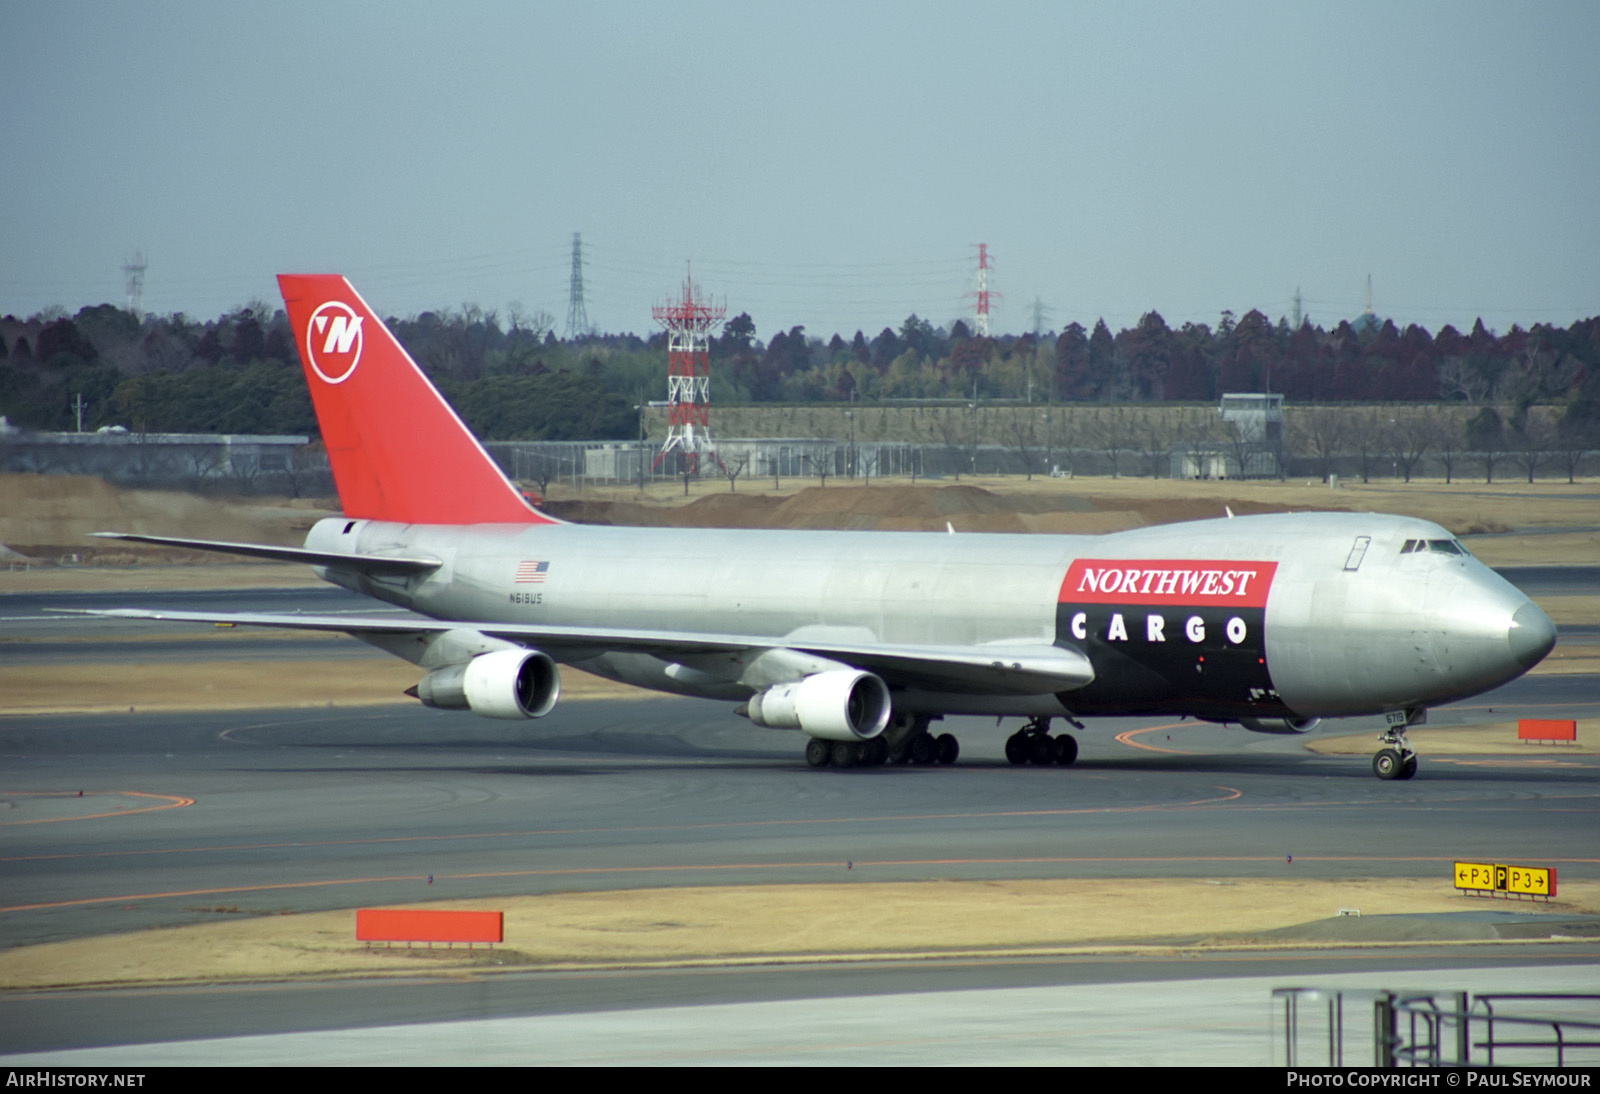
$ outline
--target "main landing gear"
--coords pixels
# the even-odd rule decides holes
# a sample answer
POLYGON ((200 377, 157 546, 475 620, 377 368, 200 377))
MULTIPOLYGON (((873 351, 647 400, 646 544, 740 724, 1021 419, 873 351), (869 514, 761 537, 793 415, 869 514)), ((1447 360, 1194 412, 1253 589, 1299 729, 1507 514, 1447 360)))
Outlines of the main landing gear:
POLYGON ((807 763, 814 768, 831 766, 843 768, 882 764, 888 759, 888 745, 880 738, 863 741, 834 741, 808 736, 805 752, 807 763))
POLYGON ((1373 757, 1372 766, 1375 775, 1382 780, 1408 780, 1414 776, 1418 768, 1417 756, 1407 743, 1405 733, 1407 726, 1390 727, 1378 739, 1385 745, 1373 757))
POLYGON ((1039 765, 1070 765, 1077 759, 1078 747, 1075 738, 1064 733, 1053 737, 1048 733, 1050 717, 1035 717, 1020 730, 1007 739, 1005 746, 1006 758, 1014 765, 1022 765, 1030 762, 1039 765))
POLYGON ((923 766, 937 764, 951 765, 955 763, 959 755, 959 743, 953 734, 945 733, 935 736, 929 730, 933 718, 925 714, 895 714, 882 735, 888 746, 888 762, 899 764, 911 763, 923 766))
POLYGON ((931 720, 927 715, 896 715, 881 736, 866 741, 831 741, 813 737, 808 739, 805 752, 808 765, 817 768, 830 766, 838 768, 877 765, 888 763, 926 765, 955 763, 959 755, 959 743, 952 733, 933 735, 927 730, 931 720))

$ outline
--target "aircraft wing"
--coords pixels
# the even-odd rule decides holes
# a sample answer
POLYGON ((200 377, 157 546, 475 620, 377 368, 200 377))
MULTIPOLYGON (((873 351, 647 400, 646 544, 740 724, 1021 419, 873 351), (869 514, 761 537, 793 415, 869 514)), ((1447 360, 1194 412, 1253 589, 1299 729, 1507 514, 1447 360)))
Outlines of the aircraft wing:
POLYGON ((133 609, 52 609, 59 612, 107 617, 337 632, 353 635, 399 635, 468 630, 541 649, 560 660, 582 660, 604 652, 639 652, 670 660, 687 655, 789 649, 812 653, 876 673, 892 685, 1021 695, 1074 690, 1092 682, 1095 673, 1086 655, 1076 650, 1042 644, 1009 644, 954 646, 884 644, 866 640, 841 640, 558 625, 438 620, 414 617, 375 617, 257 613, 219 613, 133 609))
POLYGON ((426 573, 442 565, 441 560, 424 557, 401 557, 319 551, 298 548, 186 538, 111 532, 89 533, 94 537, 147 543, 162 546, 172 546, 327 567, 378 575, 400 575, 426 573))

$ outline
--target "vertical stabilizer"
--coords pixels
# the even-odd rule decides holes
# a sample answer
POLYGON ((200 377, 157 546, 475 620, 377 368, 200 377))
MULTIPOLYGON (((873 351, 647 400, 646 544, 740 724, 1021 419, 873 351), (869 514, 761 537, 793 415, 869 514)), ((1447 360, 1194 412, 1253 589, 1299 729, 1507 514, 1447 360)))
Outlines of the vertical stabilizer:
POLYGON ((279 281, 343 510, 351 518, 425 524, 556 523, 528 504, 412 359, 342 275, 279 275, 279 281))

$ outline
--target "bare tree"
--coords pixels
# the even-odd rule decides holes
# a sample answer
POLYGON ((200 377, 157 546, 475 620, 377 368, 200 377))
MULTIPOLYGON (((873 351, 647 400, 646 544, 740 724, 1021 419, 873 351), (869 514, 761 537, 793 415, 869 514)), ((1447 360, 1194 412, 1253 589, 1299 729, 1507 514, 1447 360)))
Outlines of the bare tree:
POLYGON ((1057 474, 1061 464, 1065 464, 1067 477, 1076 478, 1076 458, 1080 429, 1080 419, 1077 411, 1070 407, 1056 406, 1047 408, 1045 413, 1046 429, 1046 458, 1052 475, 1057 474))
POLYGON ((1130 412, 1120 408, 1105 410, 1098 415, 1093 431, 1096 447, 1105 454, 1110 464, 1113 479, 1120 476, 1120 456, 1137 446, 1138 440, 1130 412))
POLYGON ((320 440, 306 445, 291 454, 281 478, 290 497, 297 498, 309 495, 313 489, 326 494, 332 487, 331 474, 324 446, 320 440))
POLYGON ((827 478, 836 473, 837 454, 837 445, 825 451, 808 453, 803 457, 812 474, 816 475, 819 479, 819 484, 825 488, 827 478))
POLYGON ((1440 413, 1432 416, 1433 432, 1432 446, 1440 463, 1444 467, 1447 485, 1452 483, 1456 468, 1466 454, 1465 435, 1461 424, 1452 414, 1440 413))
POLYGON ((1335 408, 1316 408, 1294 416, 1291 436, 1296 446, 1302 448, 1312 460, 1323 482, 1329 482, 1334 472, 1337 459, 1343 452, 1347 442, 1348 416, 1335 408))
POLYGON ((862 475, 863 485, 869 485, 873 475, 878 473, 882 455, 880 447, 875 445, 869 450, 858 449, 857 454, 858 465, 862 475))
POLYGON ((940 447, 956 481, 960 481, 963 466, 971 466, 966 464, 968 431, 965 424, 947 410, 930 423, 930 439, 940 447))
POLYGON ((517 478, 527 480, 537 485, 540 499, 548 498, 548 484, 561 473, 563 460, 561 451, 540 445, 532 448, 517 448, 514 460, 517 478))
POLYGON ((1479 370, 1474 368, 1461 356, 1451 356, 1440 362, 1437 371, 1440 395, 1447 400, 1459 399, 1470 404, 1481 405, 1487 400, 1492 386, 1479 370))
POLYGON ((1029 482, 1036 472, 1042 470, 1044 441, 1041 436, 1042 431, 1041 424, 1035 420, 1035 414, 1029 409, 1023 408, 1009 415, 1006 434, 1007 446, 1013 453, 1025 472, 1026 478, 1029 482))
POLYGON ((1534 483, 1536 470, 1550 460, 1556 441, 1554 431, 1545 415, 1529 407, 1518 420, 1514 421, 1508 438, 1512 461, 1525 470, 1528 483, 1534 483))
POLYGON ((555 320, 552 314, 542 309, 536 309, 530 313, 525 309, 520 301, 512 301, 507 306, 507 314, 511 333, 520 333, 533 342, 540 342, 546 333, 553 328, 555 320))
POLYGON ((1566 470, 1569 484, 1575 483, 1576 470, 1580 463, 1600 445, 1600 431, 1591 423, 1563 422, 1557 430, 1553 446, 1556 462, 1566 470))
POLYGON ((1396 466, 1402 473, 1404 482, 1410 483, 1414 470, 1428 449, 1432 446, 1436 434, 1435 417, 1430 408, 1417 413, 1402 412, 1390 420, 1386 435, 1390 454, 1396 466))
POLYGON ((200 443, 181 446, 181 455, 185 461, 187 476, 195 487, 218 476, 223 467, 225 451, 222 445, 200 443))
POLYGON ((1164 462, 1170 464, 1173 435, 1167 416, 1162 410, 1146 409, 1134 413, 1131 427, 1137 448, 1151 478, 1161 478, 1161 467, 1164 462))
POLYGON ((718 458, 717 462, 723 476, 728 479, 730 486, 730 492, 736 492, 736 480, 741 473, 745 471, 751 461, 752 457, 750 450, 746 449, 739 457, 718 458))
POLYGON ((1381 454, 1385 452, 1387 445, 1387 422, 1380 420, 1378 414, 1368 411, 1354 414, 1349 421, 1349 444, 1356 454, 1362 482, 1369 483, 1374 469, 1381 454))
POLYGON ((1492 483, 1495 463, 1506 451, 1504 424, 1498 412, 1486 405, 1466 426, 1467 439, 1473 448, 1475 457, 1484 467, 1486 483, 1492 483))

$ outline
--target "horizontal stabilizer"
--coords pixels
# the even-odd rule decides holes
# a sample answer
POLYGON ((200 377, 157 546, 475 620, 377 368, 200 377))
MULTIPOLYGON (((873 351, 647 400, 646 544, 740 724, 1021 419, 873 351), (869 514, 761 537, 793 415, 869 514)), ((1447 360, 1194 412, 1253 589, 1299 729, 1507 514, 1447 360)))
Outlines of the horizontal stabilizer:
POLYGON ((441 560, 430 558, 409 558, 320 551, 289 547, 111 532, 89 533, 94 537, 146 543, 160 546, 179 547, 279 561, 293 562, 376 575, 402 575, 428 573, 442 565, 441 560))

